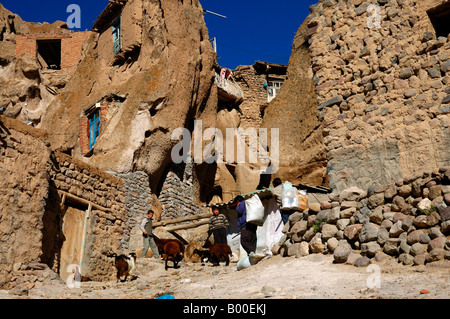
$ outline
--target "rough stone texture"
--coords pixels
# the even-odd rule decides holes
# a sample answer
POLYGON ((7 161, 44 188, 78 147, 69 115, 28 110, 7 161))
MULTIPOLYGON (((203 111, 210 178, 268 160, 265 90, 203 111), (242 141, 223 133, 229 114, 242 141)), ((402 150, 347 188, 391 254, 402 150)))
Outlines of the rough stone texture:
POLYGON ((325 205, 318 213, 308 210, 298 215, 297 222, 293 225, 287 225, 283 231, 293 239, 295 233, 295 243, 308 242, 312 253, 333 253, 335 262, 345 262, 353 264, 360 255, 374 259, 380 263, 390 256, 396 257, 401 264, 408 265, 424 265, 445 259, 450 248, 450 243, 445 236, 448 234, 450 221, 441 218, 447 207, 443 196, 437 196, 432 202, 427 198, 425 211, 416 208, 420 202, 424 201, 425 191, 431 188, 438 189, 443 195, 449 192, 447 174, 449 168, 442 167, 432 172, 426 172, 397 181, 393 184, 384 186, 378 185, 372 185, 367 191, 353 192, 346 190, 340 192, 334 192, 329 195, 330 205, 325 205), (330 223, 328 218, 333 211, 340 213, 338 218, 330 223), (399 203, 401 198, 404 207, 399 211, 393 211, 393 206, 399 203), (328 220, 317 228, 317 220, 328 220), (353 249, 358 253, 348 252, 346 248, 353 249), (350 254, 357 256, 349 261, 350 254), (372 206, 370 210, 367 205, 372 206))
MULTIPOLYGON (((60 95, 50 106, 42 122, 42 126, 52 134, 64 126, 67 133, 79 136, 78 124, 84 109, 98 102, 107 94, 114 93, 124 99, 120 109, 110 110, 109 120, 94 148, 93 154, 90 158, 82 157, 77 139, 72 136, 50 135, 53 148, 71 151, 73 156, 104 170, 125 173, 132 171, 144 171, 149 175, 151 188, 156 194, 161 180, 171 159, 171 150, 179 142, 170 138, 176 128, 188 127, 193 130, 193 119, 203 120, 203 128, 215 126, 217 106, 217 89, 213 81, 215 74, 214 67, 215 57, 204 21, 203 11, 199 2, 133 0, 126 3, 122 10, 123 23, 122 27, 125 31, 131 26, 134 31, 128 44, 123 44, 124 59, 119 56, 113 56, 113 46, 110 26, 107 20, 98 22, 98 32, 91 35, 86 45, 86 53, 76 72, 60 95)), ((110 3, 104 12, 104 17, 115 18, 108 12, 118 5, 110 3)))
POLYGON ((326 183, 326 156, 323 133, 324 128, 317 117, 317 98, 315 92, 314 77, 311 65, 311 58, 306 35, 308 29, 306 20, 299 29, 294 39, 293 49, 288 68, 289 79, 284 84, 279 94, 269 105, 265 111, 262 128, 280 128, 280 157, 279 170, 275 177, 280 177, 285 180, 299 181, 308 184, 321 185, 326 183))
POLYGON ((0 255, 1 265, 0 270, 1 286, 12 287, 22 281, 23 273, 11 271, 14 264, 44 263, 53 271, 62 277, 67 277, 64 261, 60 256, 63 243, 71 237, 61 226, 69 207, 88 212, 89 202, 94 206, 85 218, 87 222, 84 245, 83 264, 80 270, 82 274, 94 280, 110 280, 113 276, 113 260, 111 255, 126 250, 129 242, 130 229, 127 220, 126 200, 122 180, 60 152, 52 152, 45 132, 28 126, 19 121, 6 118, 2 116, 0 120, 0 168, 3 172, 1 183, 2 193, 0 197, 1 216, 0 228, 3 234, 0 255))
POLYGON ((65 22, 57 21, 51 24, 47 23, 42 24, 23 21, 18 15, 7 10, 0 3, 0 29, 2 34, 0 44, 0 107, 6 107, 5 115, 12 118, 30 122, 34 125, 38 125, 49 104, 55 99, 55 95, 66 85, 73 73, 82 55, 82 46, 85 39, 89 36, 90 32, 70 32, 65 22), (51 38, 61 38, 61 70, 50 70, 40 65, 36 58, 36 40, 44 40, 51 38), (11 21, 8 17, 14 17, 11 21))
POLYGON ((0 231, 2 235, 0 239, 0 285, 7 285, 11 277, 12 266, 17 263, 39 262, 42 255, 43 236, 42 231, 44 224, 43 220, 46 209, 46 200, 49 195, 49 187, 51 170, 50 151, 46 144, 46 136, 44 132, 33 130, 21 123, 0 116, 0 170, 1 174, 0 185, 2 192, 0 196, 0 231))
MULTIPOLYGON (((306 20, 315 89, 320 122, 323 130, 329 170, 330 186, 334 189, 342 190, 350 186, 356 186, 364 189, 375 183, 386 185, 402 178, 417 175, 425 167, 431 170, 450 163, 450 133, 450 120, 442 102, 447 102, 445 89, 449 79, 447 64, 450 50, 450 44, 447 37, 437 38, 427 12, 443 2, 431 0, 418 2, 404 1, 378 1, 381 18, 381 28, 367 26, 371 14, 366 12, 369 2, 359 5, 360 1, 320 1, 306 20), (424 34, 428 34, 427 39, 424 43, 424 34)), ((387 198, 392 198, 390 193, 387 198)))
POLYGON ((348 257, 352 251, 351 246, 345 241, 343 242, 339 242, 338 246, 337 247, 334 251, 333 255, 334 259, 337 263, 342 263, 346 262, 348 257))

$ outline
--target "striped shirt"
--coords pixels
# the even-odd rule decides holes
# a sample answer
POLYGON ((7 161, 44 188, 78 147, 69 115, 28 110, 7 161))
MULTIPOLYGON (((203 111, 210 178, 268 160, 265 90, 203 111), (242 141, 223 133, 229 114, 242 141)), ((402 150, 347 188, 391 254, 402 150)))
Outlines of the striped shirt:
POLYGON ((228 228, 229 224, 228 220, 227 219, 224 215, 219 213, 216 217, 216 215, 214 215, 210 218, 209 229, 211 231, 222 228, 228 228))

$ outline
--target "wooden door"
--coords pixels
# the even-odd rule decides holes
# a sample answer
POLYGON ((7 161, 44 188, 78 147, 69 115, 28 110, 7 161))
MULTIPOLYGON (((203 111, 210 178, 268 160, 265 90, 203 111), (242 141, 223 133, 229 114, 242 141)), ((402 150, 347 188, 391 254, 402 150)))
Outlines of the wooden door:
POLYGON ((60 273, 62 280, 66 281, 67 277, 71 274, 68 270, 70 265, 80 265, 83 251, 83 240, 85 217, 86 212, 75 207, 68 206, 65 214, 63 218, 62 233, 63 231, 63 240, 61 248, 60 273))

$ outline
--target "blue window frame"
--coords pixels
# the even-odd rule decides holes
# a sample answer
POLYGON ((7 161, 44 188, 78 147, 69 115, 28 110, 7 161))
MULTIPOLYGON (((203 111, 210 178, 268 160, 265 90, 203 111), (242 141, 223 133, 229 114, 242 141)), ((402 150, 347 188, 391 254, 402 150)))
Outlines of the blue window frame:
POLYGON ((121 50, 121 20, 120 16, 113 22, 112 27, 113 36, 114 46, 114 54, 117 55, 121 50))
POLYGON ((97 109, 90 117, 89 115, 89 148, 91 151, 93 147, 100 135, 101 122, 100 117, 100 113, 97 109))

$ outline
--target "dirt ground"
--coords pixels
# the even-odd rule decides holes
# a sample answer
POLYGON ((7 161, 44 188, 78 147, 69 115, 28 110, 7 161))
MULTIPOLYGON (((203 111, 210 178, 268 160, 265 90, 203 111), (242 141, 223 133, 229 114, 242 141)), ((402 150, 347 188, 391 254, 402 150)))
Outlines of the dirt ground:
POLYGON ((152 299, 168 293, 178 299, 313 299, 395 299, 399 298, 416 299, 448 299, 450 295, 450 262, 446 261, 438 265, 413 267, 400 265, 394 258, 381 263, 361 268, 345 264, 334 264, 332 255, 311 255, 303 258, 285 258, 274 256, 264 260, 255 265, 237 272, 236 263, 214 267, 210 264, 205 266, 192 263, 182 263, 180 268, 165 271, 163 261, 144 259, 137 260, 137 279, 125 282, 90 282, 82 283, 80 288, 71 289, 61 282, 56 282, 29 290, 28 295, 17 296, 7 291, 0 291, 0 298, 5 299, 27 298, 36 299, 152 299), (420 293, 424 289, 429 290, 427 294, 420 293))

